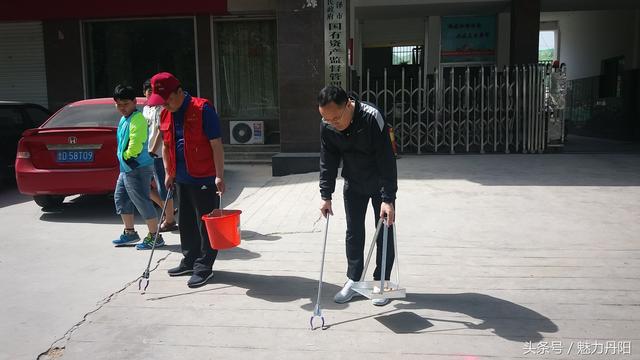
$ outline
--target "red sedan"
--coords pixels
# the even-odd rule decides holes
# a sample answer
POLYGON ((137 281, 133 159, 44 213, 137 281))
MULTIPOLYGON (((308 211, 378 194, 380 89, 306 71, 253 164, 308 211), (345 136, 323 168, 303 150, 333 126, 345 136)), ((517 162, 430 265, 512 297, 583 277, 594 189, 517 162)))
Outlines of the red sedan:
MULTIPOLYGON (((112 98, 101 98, 78 101, 67 105, 57 112, 38 128, 26 130, 18 144, 15 167, 18 188, 21 193, 33 196, 35 202, 44 209, 61 205, 66 196, 78 194, 105 194, 113 192, 119 172, 119 166, 116 154, 117 144, 116 133, 120 115, 117 111, 112 98)), ((137 103, 140 109, 147 99, 137 98, 137 103)))

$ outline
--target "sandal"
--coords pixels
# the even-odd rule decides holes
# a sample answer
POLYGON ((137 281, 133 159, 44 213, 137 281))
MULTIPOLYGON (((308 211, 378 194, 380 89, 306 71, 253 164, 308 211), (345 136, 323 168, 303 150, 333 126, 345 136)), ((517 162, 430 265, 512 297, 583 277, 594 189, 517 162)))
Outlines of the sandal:
POLYGON ((176 222, 171 222, 173 223, 163 223, 160 227, 160 232, 167 232, 171 231, 178 230, 178 226, 176 222))
MULTIPOLYGON (((164 222, 166 218, 166 214, 162 216, 161 221, 164 222)), ((174 217, 178 212, 178 208, 175 208, 174 211, 174 217)), ((162 207, 158 206, 156 207, 160 208, 162 207)))

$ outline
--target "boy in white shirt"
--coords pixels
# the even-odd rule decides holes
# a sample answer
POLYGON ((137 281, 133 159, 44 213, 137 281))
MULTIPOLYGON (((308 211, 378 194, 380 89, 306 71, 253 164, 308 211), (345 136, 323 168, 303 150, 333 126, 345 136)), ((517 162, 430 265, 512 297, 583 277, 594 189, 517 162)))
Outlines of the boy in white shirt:
MULTIPOLYGON (((165 171, 162 157, 163 149, 163 140, 159 126, 160 122, 160 114, 162 110, 162 106, 151 106, 145 105, 143 109, 143 115, 147 121, 149 128, 149 154, 154 160, 154 175, 157 191, 151 191, 150 195, 152 200, 162 208, 167 195, 167 190, 165 184, 165 171)), ((164 220, 161 225, 160 232, 174 231, 178 229, 174 214, 174 202, 172 197, 167 202, 167 209, 164 220)), ((152 90, 150 80, 146 80, 143 85, 143 93, 147 99, 151 96, 152 90)))

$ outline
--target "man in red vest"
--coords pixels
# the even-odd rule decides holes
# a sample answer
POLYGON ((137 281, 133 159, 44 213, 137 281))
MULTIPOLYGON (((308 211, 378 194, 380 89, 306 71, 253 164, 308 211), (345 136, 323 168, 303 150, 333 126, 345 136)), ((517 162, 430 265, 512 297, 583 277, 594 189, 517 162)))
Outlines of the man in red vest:
POLYGON ((192 288, 204 285, 213 276, 212 267, 218 251, 211 248, 205 225, 200 218, 220 206, 220 196, 225 190, 224 177, 224 153, 221 136, 219 119, 213 107, 208 100, 191 96, 182 87, 178 79, 168 72, 161 72, 151 78, 152 94, 147 101, 149 106, 163 105, 164 109, 161 113, 160 122, 164 145, 163 156, 166 173, 165 183, 168 189, 176 184, 179 201, 180 229, 181 248, 184 257, 178 266, 168 270, 170 276, 192 275, 186 284, 192 288))

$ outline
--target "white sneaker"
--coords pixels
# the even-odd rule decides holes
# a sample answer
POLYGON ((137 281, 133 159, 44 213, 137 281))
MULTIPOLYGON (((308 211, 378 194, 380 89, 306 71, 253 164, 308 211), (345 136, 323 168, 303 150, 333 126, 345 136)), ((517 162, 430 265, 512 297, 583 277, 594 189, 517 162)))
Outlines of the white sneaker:
POLYGON ((372 299, 372 304, 376 306, 382 306, 387 305, 390 301, 390 299, 386 298, 380 298, 378 299, 372 299))
POLYGON ((349 279, 345 284, 343 288, 334 296, 334 302, 342 304, 343 303, 345 303, 349 301, 355 296, 360 295, 356 291, 352 289, 354 282, 353 280, 349 279))

